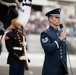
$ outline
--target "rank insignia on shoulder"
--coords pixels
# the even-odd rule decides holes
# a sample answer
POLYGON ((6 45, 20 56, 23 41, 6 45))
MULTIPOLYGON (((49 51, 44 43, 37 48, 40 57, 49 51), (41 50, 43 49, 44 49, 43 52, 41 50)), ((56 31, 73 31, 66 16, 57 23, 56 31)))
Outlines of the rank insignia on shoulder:
POLYGON ((9 40, 10 39, 7 35, 5 38, 5 40, 9 40))
POLYGON ((48 41, 48 37, 44 37, 46 38, 42 39, 42 42, 45 43, 48 41))

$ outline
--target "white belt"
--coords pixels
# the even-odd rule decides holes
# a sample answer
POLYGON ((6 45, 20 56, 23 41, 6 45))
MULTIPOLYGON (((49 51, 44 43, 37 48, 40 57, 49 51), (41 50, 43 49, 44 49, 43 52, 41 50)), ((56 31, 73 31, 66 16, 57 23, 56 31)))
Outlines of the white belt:
POLYGON ((22 50, 22 47, 13 47, 14 50, 22 50))

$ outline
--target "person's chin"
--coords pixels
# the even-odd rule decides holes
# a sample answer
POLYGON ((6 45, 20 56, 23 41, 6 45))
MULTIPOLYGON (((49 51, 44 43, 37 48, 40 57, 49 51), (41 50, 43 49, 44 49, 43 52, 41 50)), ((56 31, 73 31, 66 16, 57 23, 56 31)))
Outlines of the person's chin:
POLYGON ((56 25, 59 26, 61 24, 59 23, 56 25))
POLYGON ((56 26, 59 26, 59 24, 56 24, 56 26))

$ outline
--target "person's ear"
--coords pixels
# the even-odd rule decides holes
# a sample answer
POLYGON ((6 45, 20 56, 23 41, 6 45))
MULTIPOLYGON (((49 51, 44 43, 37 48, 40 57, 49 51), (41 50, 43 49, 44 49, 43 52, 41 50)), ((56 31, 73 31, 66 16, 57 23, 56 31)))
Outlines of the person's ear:
POLYGON ((51 22, 52 21, 52 17, 48 17, 48 20, 51 22))

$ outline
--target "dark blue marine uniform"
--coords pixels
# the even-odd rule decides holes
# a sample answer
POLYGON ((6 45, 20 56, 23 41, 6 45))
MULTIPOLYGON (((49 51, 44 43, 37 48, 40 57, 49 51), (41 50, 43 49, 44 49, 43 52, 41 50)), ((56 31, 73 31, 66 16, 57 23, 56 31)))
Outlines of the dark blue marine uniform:
POLYGON ((5 37, 5 43, 8 53, 9 53, 8 56, 7 64, 10 64, 10 68, 9 75, 24 75, 24 65, 25 61, 23 60, 21 60, 18 58, 24 55, 24 54, 23 50, 24 52, 22 41, 23 43, 23 36, 22 32, 20 32, 16 29, 12 29, 8 31, 5 37))
POLYGON ((65 41, 61 41, 59 37, 61 33, 61 31, 59 30, 54 29, 50 24, 50 27, 41 33, 40 41, 41 41, 42 48, 44 49, 45 57, 43 66, 42 75, 64 75, 68 74, 67 67, 67 62, 66 47, 66 41, 64 40, 65 41))

